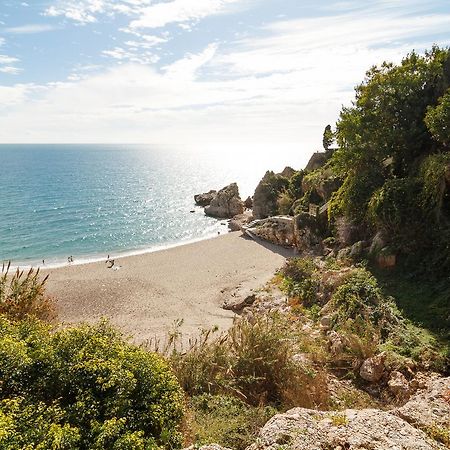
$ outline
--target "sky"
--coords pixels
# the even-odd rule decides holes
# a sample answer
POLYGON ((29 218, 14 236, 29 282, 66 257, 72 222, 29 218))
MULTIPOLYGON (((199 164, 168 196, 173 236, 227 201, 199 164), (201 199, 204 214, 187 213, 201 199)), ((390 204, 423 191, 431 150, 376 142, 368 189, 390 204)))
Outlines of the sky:
POLYGON ((354 94, 354 87, 361 82, 367 69, 386 60, 397 62, 412 49, 421 52, 435 44, 446 46, 450 44, 450 0, 440 0, 165 0, 0 0, 0 143, 150 143, 161 144, 243 146, 290 146, 308 151, 320 148, 324 126, 335 123, 343 105, 350 105, 354 94))

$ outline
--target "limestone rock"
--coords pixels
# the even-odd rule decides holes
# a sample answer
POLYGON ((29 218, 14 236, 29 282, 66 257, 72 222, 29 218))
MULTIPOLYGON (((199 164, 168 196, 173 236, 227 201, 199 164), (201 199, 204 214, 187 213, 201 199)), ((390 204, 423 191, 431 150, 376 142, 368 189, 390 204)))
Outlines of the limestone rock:
POLYGON ((382 377, 384 373, 385 368, 384 364, 385 356, 384 354, 379 354, 379 355, 366 359, 361 366, 360 371, 360 376, 365 380, 371 382, 375 382, 379 381, 382 377))
POLYGON ((259 238, 278 245, 287 246, 292 246, 295 244, 294 229, 294 219, 289 216, 276 216, 264 219, 252 221, 249 225, 244 227, 246 233, 253 237, 255 236, 259 238))
POLYGON ((249 224, 249 223, 253 221, 253 216, 250 211, 247 211, 242 214, 235 216, 230 220, 228 224, 228 228, 232 231, 244 231, 244 226, 249 224))
POLYGON ((292 178, 292 177, 296 172, 292 167, 288 166, 286 166, 283 170, 279 175, 280 175, 288 179, 292 178))
POLYGON ((215 197, 217 195, 217 191, 213 190, 208 191, 210 192, 195 195, 194 198, 196 204, 203 207, 208 206, 215 197))
POLYGON ((249 196, 244 202, 244 206, 249 209, 252 209, 253 207, 253 201, 252 197, 249 196))
POLYGON ((386 247, 386 248, 382 249, 380 253, 378 255, 376 260, 379 267, 383 269, 388 269, 392 268, 396 266, 396 255, 388 250, 390 249, 386 247))
POLYGON ((403 398, 407 397, 410 391, 409 384, 405 377, 402 373, 397 371, 393 371, 390 375, 388 382, 388 387, 390 392, 395 396, 399 398, 403 398))
POLYGON ((226 310, 230 310, 236 312, 240 312, 245 308, 252 305, 256 299, 256 293, 251 289, 247 289, 239 287, 223 302, 222 308, 226 310))
POLYGON ((256 441, 246 450, 276 450, 282 448, 287 448, 291 450, 314 450, 331 449, 360 450, 364 449, 379 450, 433 450, 446 448, 428 437, 423 431, 416 429, 400 418, 387 412, 372 409, 358 410, 348 410, 341 412, 323 412, 299 408, 295 408, 285 413, 276 415, 262 428, 256 441))
POLYGON ((422 429, 434 426, 438 426, 444 429, 450 430, 450 377, 445 378, 439 378, 430 380, 427 385, 426 389, 419 391, 402 407, 397 409, 395 413, 409 423, 422 429))
POLYGON ((244 205, 241 199, 240 199, 238 187, 236 183, 232 183, 219 191, 208 206, 205 207, 205 213, 206 215, 218 218, 231 218, 244 212, 244 205))
POLYGON ((332 355, 336 356, 341 354, 344 350, 346 345, 345 338, 335 331, 333 330, 328 333, 327 337, 330 345, 330 350, 332 354, 332 355))
POLYGON ((311 157, 308 163, 305 168, 305 171, 311 172, 318 169, 323 166, 327 162, 328 158, 326 153, 322 152, 315 152, 311 157))

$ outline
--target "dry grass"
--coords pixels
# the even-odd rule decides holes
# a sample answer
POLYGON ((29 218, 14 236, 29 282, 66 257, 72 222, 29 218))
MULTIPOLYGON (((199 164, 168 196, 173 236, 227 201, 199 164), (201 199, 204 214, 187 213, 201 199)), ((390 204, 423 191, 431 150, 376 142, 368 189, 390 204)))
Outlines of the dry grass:
POLYGON ((278 407, 300 406, 309 407, 325 407, 328 402, 328 392, 326 386, 326 372, 313 361, 306 365, 296 363, 294 356, 312 345, 309 341, 303 341, 296 324, 287 317, 272 315, 262 316, 251 322, 243 318, 236 320, 230 330, 217 336, 213 331, 204 331, 198 339, 191 341, 186 351, 175 344, 182 339, 177 333, 172 333, 173 339, 168 340, 169 344, 164 346, 153 346, 153 350, 163 352, 170 361, 180 383, 188 395, 192 396, 206 393, 233 395, 251 405, 274 405, 278 407))
POLYGON ((44 279, 40 279, 39 274, 39 269, 35 270, 32 267, 27 273, 18 269, 12 274, 10 272, 10 263, 7 265, 3 264, 0 279, 0 314, 4 314, 12 320, 22 320, 29 316, 33 316, 45 321, 50 321, 54 320, 56 316, 54 300, 45 293, 45 285, 48 278, 48 274, 44 279))

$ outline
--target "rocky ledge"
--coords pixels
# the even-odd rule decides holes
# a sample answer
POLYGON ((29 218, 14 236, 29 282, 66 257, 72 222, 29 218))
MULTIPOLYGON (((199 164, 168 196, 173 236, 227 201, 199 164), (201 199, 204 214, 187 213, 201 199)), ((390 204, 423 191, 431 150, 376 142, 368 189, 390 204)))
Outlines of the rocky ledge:
MULTIPOLYGON (((263 427, 254 443, 246 450, 277 450, 281 449, 304 450, 360 450, 364 449, 379 450, 443 450, 449 448, 450 412, 450 378, 436 378, 429 380, 425 387, 417 392, 403 407, 387 411, 372 409, 355 410, 349 409, 339 412, 334 411, 326 412, 302 408, 296 408, 275 416, 263 427)), ((222 446, 202 446, 203 450, 223 450, 222 446)))

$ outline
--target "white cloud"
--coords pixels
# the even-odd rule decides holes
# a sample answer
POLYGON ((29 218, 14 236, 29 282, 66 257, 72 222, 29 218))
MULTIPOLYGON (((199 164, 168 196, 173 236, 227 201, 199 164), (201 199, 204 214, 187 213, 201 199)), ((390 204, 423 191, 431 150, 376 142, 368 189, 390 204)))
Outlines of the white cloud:
MULTIPOLYGON (((15 75, 21 72, 22 70, 14 65, 19 62, 19 59, 8 55, 0 54, 0 73, 3 73, 11 75, 15 75)), ((5 43, 5 39, 0 37, 0 47, 4 45, 5 43)))
POLYGON ((173 0, 168 2, 163 2, 155 4, 141 10, 141 15, 138 19, 134 20, 130 23, 130 28, 159 28, 171 23, 181 23, 200 20, 208 16, 224 12, 227 7, 242 0, 173 0))
MULTIPOLYGON (((188 54, 158 71, 155 67, 139 65, 151 58, 151 49, 144 47, 144 43, 159 45, 167 36, 144 35, 134 30, 135 37, 126 44, 105 51, 104 55, 122 65, 107 70, 73 74, 68 82, 30 88, 20 85, 0 91, 0 106, 7 111, 0 115, 0 141, 25 140, 32 142, 154 142, 196 144, 199 140, 224 143, 241 142, 264 142, 279 146, 289 142, 301 143, 306 156, 315 146, 320 147, 323 128, 326 124, 335 122, 342 104, 348 104, 353 96, 353 87, 363 79, 366 70, 372 65, 387 60, 397 61, 410 50, 428 47, 440 36, 448 36, 449 15, 404 14, 402 8, 388 12, 383 2, 378 10, 362 11, 317 18, 278 21, 264 26, 257 35, 231 43, 211 43, 197 54, 188 54), (24 128, 29 133, 26 137, 21 132, 24 128)), ((186 12, 187 21, 195 20, 194 15, 186 12)), ((198 0, 198 5, 206 5, 202 0, 198 0)))
POLYGON ((50 31, 57 29, 54 26, 46 24, 28 24, 24 25, 15 27, 6 28, 4 31, 7 33, 16 34, 32 34, 50 31))
POLYGON ((203 66, 212 60, 217 50, 218 44, 212 43, 205 48, 204 51, 198 54, 188 54, 183 58, 170 65, 162 67, 169 79, 191 80, 195 78, 198 70, 203 66))

